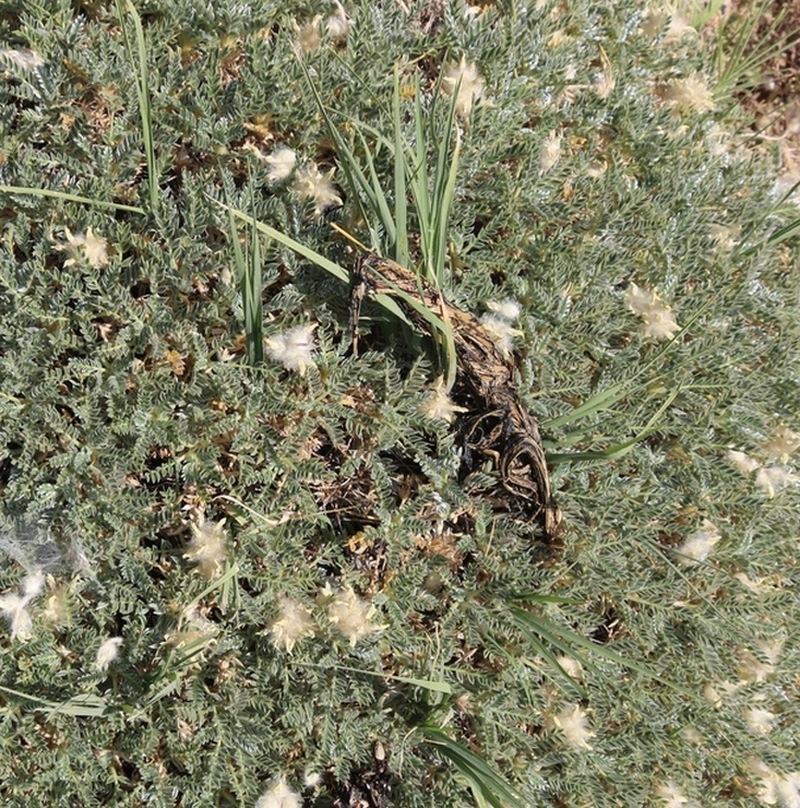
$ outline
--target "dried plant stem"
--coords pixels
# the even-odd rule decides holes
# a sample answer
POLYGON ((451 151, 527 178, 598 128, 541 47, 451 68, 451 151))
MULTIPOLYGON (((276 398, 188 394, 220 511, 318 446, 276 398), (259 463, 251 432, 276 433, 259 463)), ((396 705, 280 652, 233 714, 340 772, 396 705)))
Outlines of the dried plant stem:
MULTIPOLYGON (((491 489, 473 492, 487 497, 498 511, 524 522, 539 522, 546 538, 557 537, 562 527, 561 511, 552 499, 548 471, 537 422, 522 406, 515 387, 515 368, 511 358, 503 356, 477 318, 445 301, 441 294, 423 280, 393 261, 371 255, 362 261, 361 272, 370 293, 397 297, 401 302, 407 297, 423 298, 423 305, 450 325, 454 337, 458 372, 452 396, 469 411, 458 418, 457 427, 462 440, 463 455, 462 472, 465 476, 480 469, 487 460, 491 460, 499 474, 498 484, 491 489)), ((429 324, 416 307, 406 307, 408 316, 419 328, 429 330, 429 324)))

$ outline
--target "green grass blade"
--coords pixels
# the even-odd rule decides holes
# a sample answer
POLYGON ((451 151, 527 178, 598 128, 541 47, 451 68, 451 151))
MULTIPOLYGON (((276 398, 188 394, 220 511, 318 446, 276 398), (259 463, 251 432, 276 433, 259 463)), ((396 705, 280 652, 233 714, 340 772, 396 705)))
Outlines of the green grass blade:
POLYGON ((482 801, 491 805, 495 808, 522 808, 528 805, 528 801, 495 770, 485 760, 451 738, 439 728, 431 726, 424 726, 420 729, 430 742, 446 757, 450 760, 468 783, 479 805, 482 801))
POLYGON ((75 717, 90 718, 101 717, 107 713, 109 708, 108 702, 99 695, 87 693, 77 695, 54 706, 47 708, 46 712, 51 716, 58 714, 67 715, 75 717))
POLYGON ((374 295, 374 301, 383 307, 387 311, 404 323, 413 329, 413 325, 408 319, 403 310, 399 307, 394 299, 387 295, 383 294, 374 295))
POLYGON ((428 156, 426 152, 426 135, 424 127, 425 113, 422 107, 419 77, 415 76, 415 140, 414 149, 407 150, 411 168, 409 182, 416 209, 423 263, 423 275, 429 283, 435 284, 437 280, 433 265, 430 222, 432 201, 430 197, 429 177, 426 168, 428 156))
POLYGON ((424 303, 400 289, 388 279, 384 278, 385 282, 394 288, 396 297, 416 312, 429 323, 434 335, 439 334, 448 354, 453 356, 453 363, 447 370, 455 375, 457 357, 455 350, 455 342, 452 328, 448 322, 427 307, 424 303))
POLYGON ((652 367, 661 365, 664 355, 676 346, 681 344, 678 336, 686 332, 712 305, 714 298, 710 295, 707 300, 693 315, 680 330, 674 339, 668 341, 656 351, 652 355, 639 369, 629 377, 599 392, 569 412, 555 418, 542 421, 541 426, 544 431, 568 424, 588 415, 604 410, 608 410, 621 400, 634 391, 634 384, 636 380, 644 376, 652 367))
POLYGON ((386 677, 400 682, 431 691, 448 695, 452 695, 453 691, 451 685, 446 682, 438 680, 419 679, 414 677, 394 676, 386 677))
MULTIPOLYGON (((575 679, 569 675, 558 660, 553 651, 553 646, 545 643, 535 634, 523 628, 519 627, 535 655, 542 658, 550 667, 553 673, 558 675, 562 687, 573 692, 580 698, 584 698, 588 695, 586 689, 575 679)), ((509 653, 495 638, 488 634, 483 634, 483 642, 498 655, 504 657, 512 663, 517 662, 541 672, 541 665, 517 653, 509 653)), ((574 653, 566 647, 561 647, 567 656, 575 657, 574 653)), ((583 664, 584 660, 581 656, 576 659, 583 664)), ((591 669, 591 665, 586 665, 587 669, 591 669)))
POLYGON ((444 370, 445 372, 445 390, 448 394, 452 389, 457 378, 458 362, 453 330, 449 322, 445 322, 445 328, 441 331, 443 338, 445 359, 446 363, 444 370))
POLYGON ((405 157, 400 108, 400 84, 398 67, 395 65, 393 103, 394 150, 394 180, 396 233, 394 258, 401 266, 408 267, 410 262, 408 231, 407 188, 406 181, 408 168, 405 157))
POLYGON ((438 279, 439 289, 444 286, 444 272, 446 264, 450 218, 453 202, 460 155, 461 143, 460 133, 456 127, 455 143, 446 181, 442 190, 441 196, 436 207, 437 211, 436 232, 436 267, 439 274, 438 279))
POLYGON ((546 594, 541 594, 537 592, 526 592, 528 593, 517 594, 513 596, 512 600, 516 602, 521 601, 533 603, 546 604, 571 605, 581 605, 582 601, 574 598, 570 598, 562 596, 546 594))
MULTIPOLYGON (((444 286, 450 217, 459 162, 460 146, 460 135, 455 120, 455 101, 457 94, 455 92, 450 107, 447 128, 447 135, 439 146, 440 151, 435 182, 434 203, 434 217, 432 223, 434 254, 433 258, 437 289, 441 290, 444 286), (455 142, 451 158, 449 156, 451 136, 455 129, 455 142)), ((448 393, 455 384, 457 372, 457 357, 452 330, 448 322, 447 327, 443 332, 445 363, 445 389, 448 393)))
POLYGON ((151 211, 156 212, 159 204, 159 187, 155 156, 148 72, 146 43, 140 17, 131 0, 116 0, 117 10, 127 49, 130 57, 135 78, 142 125, 142 135, 148 174, 148 186, 151 211), (131 45, 125 20, 126 13, 130 15, 134 26, 136 41, 136 55, 131 45))
MULTIPOLYGON (((361 217, 369 229, 372 243, 371 248, 376 252, 380 252, 380 233, 374 229, 372 212, 380 209, 380 204, 375 187, 365 175, 355 154, 346 140, 340 132, 323 101, 307 67, 301 60, 301 65, 306 75, 306 83, 310 89, 331 138, 334 143, 340 166, 345 175, 361 217)), ((355 120, 355 131, 360 134, 361 124, 355 120)), ((378 196, 384 196, 379 188, 378 196)), ((365 153, 369 153, 365 146, 365 153)))
MULTIPOLYGON (((387 247, 390 251, 396 242, 396 225, 387 200, 382 188, 376 171, 372 154, 360 127, 356 127, 356 132, 361 142, 369 175, 369 200, 370 206, 379 219, 384 229, 388 243, 387 247)), ((355 156, 349 151, 346 159, 355 161, 355 156)), ((357 164, 353 168, 363 175, 357 164)), ((380 146, 379 140, 376 153, 380 146)))
MULTIPOLYGON (((349 283, 350 279, 349 274, 344 268, 317 252, 278 230, 260 221, 256 221, 256 226, 259 231, 264 233, 288 248, 311 261, 344 283, 349 283)), ((237 218, 250 224, 252 220, 251 216, 208 195, 208 199, 237 218)))
POLYGON ((151 692, 142 709, 134 714, 133 718, 139 718, 145 715, 147 711, 164 698, 173 694, 183 686, 184 680, 177 671, 171 671, 165 685, 164 683, 156 692, 151 692))
POLYGON ((42 706, 53 709, 58 706, 56 702, 53 702, 34 696, 25 693, 5 686, 0 686, 0 692, 2 692, 30 702, 35 702, 38 706, 42 706))
POLYGON ((228 215, 235 260, 237 275, 237 280, 241 289, 245 279, 247 270, 246 265, 246 259, 241 245, 236 218, 230 209, 228 215))
POLYGON ((362 219, 369 228, 372 251, 381 252, 381 233, 374 225, 374 211, 381 208, 374 188, 362 170, 354 153, 346 142, 338 133, 334 136, 335 126, 326 115, 330 131, 337 144, 336 148, 340 166, 344 173, 362 219))
POLYGON ((192 610, 202 601, 237 576, 239 572, 239 567, 238 563, 233 563, 220 577, 213 580, 198 594, 193 598, 185 608, 185 610, 192 610))
POLYGON ((104 715, 109 707, 108 702, 100 696, 93 694, 85 693, 74 696, 62 702, 54 702, 27 694, 4 686, 0 686, 0 691, 24 700, 35 703, 35 709, 45 711, 51 716, 58 713, 79 717, 98 717, 104 715))
MULTIPOLYGON (((453 691, 452 687, 447 681, 441 680, 422 679, 414 677, 409 677, 368 670, 363 668, 357 668, 336 664, 331 667, 336 670, 353 673, 366 675, 378 678, 399 682, 417 687, 433 692, 448 695, 452 695, 453 691)), ((309 663, 303 663, 298 661, 293 663, 306 667, 316 667, 316 665, 309 663)))
POLYGON ((553 649, 557 650, 566 656, 573 658, 588 670, 602 677, 602 671, 579 648, 575 639, 583 639, 579 634, 564 628, 563 636, 559 636, 540 624, 538 617, 528 612, 524 612, 530 619, 527 626, 520 620, 516 620, 517 626, 531 645, 535 653, 541 656, 552 666, 565 676, 570 686, 574 689, 582 689, 580 685, 566 673, 554 655, 553 649))
MULTIPOLYGON (((520 628, 525 627, 561 648, 566 642, 569 654, 576 656, 576 648, 604 658, 616 664, 642 674, 695 701, 699 698, 697 694, 679 684, 660 676, 652 667, 644 663, 621 656, 603 645, 588 639, 539 615, 535 615, 514 605, 507 607, 512 617, 520 628)), ((585 654, 580 661, 586 662, 585 654)))
POLYGON ((692 27, 700 31, 717 13, 725 4, 726 0, 708 0, 708 2, 702 2, 699 0, 692 0, 689 16, 689 21, 692 27))
MULTIPOLYGON (((793 195, 800 189, 800 181, 797 181, 786 190, 778 200, 776 200, 775 207, 776 210, 788 202, 793 195)), ((796 220, 796 222, 800 222, 800 220, 796 220)))
MULTIPOLYGON (((350 278, 347 270, 319 253, 278 230, 258 220, 256 224, 257 229, 284 246, 302 256, 344 283, 349 284, 350 278)), ((384 294, 377 294, 373 299, 386 310, 403 322, 410 326, 412 325, 405 314, 392 297, 384 294)), ((208 195, 211 201, 237 218, 249 223, 252 219, 248 215, 208 195)), ((416 304, 421 305, 410 296, 406 296, 410 305, 416 304)))
POLYGON ((644 427, 635 437, 625 442, 600 450, 584 452, 547 454, 547 461, 554 464, 566 462, 587 461, 605 461, 611 459, 618 459, 629 453, 638 444, 659 429, 659 420, 676 399, 680 391, 676 390, 671 393, 644 427))
MULTIPOLYGON (((248 361, 253 365, 253 357, 251 351, 251 338, 250 319, 252 315, 251 308, 251 277, 253 261, 251 254, 245 255, 241 243, 236 218, 230 208, 228 212, 229 225, 235 258, 237 281, 242 301, 242 309, 247 345, 248 361)), ((227 196, 227 187, 225 191, 227 196)))
MULTIPOLYGON (((441 289, 448 241, 447 232, 457 172, 460 142, 450 154, 455 122, 455 101, 451 101, 449 123, 438 149, 433 198, 425 168, 427 157, 427 138, 418 76, 415 81, 415 147, 407 148, 403 141, 399 93, 399 74, 396 69, 393 104, 393 142, 355 119, 352 123, 364 155, 365 169, 335 124, 331 113, 325 106, 316 86, 304 64, 308 84, 328 129, 359 210, 370 232, 373 250, 380 255, 394 252, 402 266, 409 267, 407 191, 410 186, 416 207, 423 258, 423 275, 437 290, 441 289), (364 132, 371 132, 376 138, 375 156, 384 145, 394 157, 395 210, 393 214, 377 172, 374 156, 364 132)), ((396 315, 398 309, 390 297, 397 297, 423 317, 431 326, 434 336, 434 346, 445 376, 448 391, 454 385, 457 371, 457 357, 454 336, 450 324, 402 290, 397 289, 396 294, 388 296, 378 295, 375 300, 396 315)), ((286 236, 259 224, 261 230, 338 277, 340 268, 286 236)))
POLYGON ((262 283, 262 269, 260 243, 260 235, 258 229, 258 222, 255 216, 255 202, 252 184, 250 189, 251 201, 251 241, 250 260, 247 266, 247 273, 242 288, 247 290, 247 295, 244 301, 244 310, 248 358, 251 365, 256 366, 263 364, 264 358, 262 283))
POLYGON ((768 236, 760 243, 744 251, 743 255, 749 255, 757 251, 760 247, 767 246, 774 246, 796 235, 800 229, 800 219, 796 219, 768 236))
POLYGON ((657 430, 657 427, 640 433, 628 441, 614 445, 602 450, 566 453, 546 453, 548 463, 555 465, 566 463, 584 461, 606 461, 623 457, 627 454, 644 439, 657 430))
POLYGON ((787 8, 781 9, 770 21, 767 29, 757 34, 759 23, 768 16, 773 0, 762 0, 760 5, 752 7, 746 13, 747 20, 736 18, 723 23, 717 33, 717 55, 718 73, 715 91, 716 95, 729 95, 734 92, 754 86, 761 80, 760 68, 772 59, 785 51, 796 31, 784 35, 775 40, 775 34, 779 29, 787 13, 787 8), (739 26, 739 30, 734 33, 734 41, 730 42, 727 35, 730 28, 739 26), (753 45, 758 34, 759 43, 767 43, 753 45))
POLYGON ((443 287, 448 241, 450 213, 452 206, 457 175, 461 143, 455 112, 460 82, 458 82, 450 101, 444 135, 437 143, 437 157, 433 193, 433 216, 431 221, 433 257, 438 289, 443 287), (451 157, 451 142, 455 141, 451 157))
POLYGON ((615 384, 591 397, 569 412, 561 416, 545 421, 541 424, 543 429, 548 430, 562 426, 599 411, 610 409, 626 395, 630 381, 623 381, 615 384))
POLYGON ((93 199, 64 192, 29 187, 6 185, 0 185, 0 193, 5 193, 13 195, 38 196, 57 199, 98 208, 124 211, 139 214, 144 214, 144 209, 140 207, 93 199))

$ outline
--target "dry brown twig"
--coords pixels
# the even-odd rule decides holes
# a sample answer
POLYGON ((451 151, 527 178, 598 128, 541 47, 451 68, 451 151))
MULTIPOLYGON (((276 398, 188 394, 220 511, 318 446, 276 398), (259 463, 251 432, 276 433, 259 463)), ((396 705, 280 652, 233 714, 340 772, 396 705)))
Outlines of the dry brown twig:
MULTIPOLYGON (((536 419, 521 405, 515 383, 516 370, 512 358, 502 354, 487 331, 475 316, 448 303, 437 290, 395 262, 370 254, 361 263, 361 272, 369 293, 396 296, 402 302, 400 293, 423 299, 424 305, 452 324, 458 361, 458 372, 452 396, 466 411, 456 419, 463 450, 462 470, 465 480, 489 459, 498 471, 498 482, 491 488, 471 491, 488 498, 497 512, 527 523, 539 522, 546 538, 556 538, 563 530, 562 513, 553 500, 545 456, 536 419)), ((410 306, 405 312, 419 329, 429 333, 430 327, 426 320, 410 306)))

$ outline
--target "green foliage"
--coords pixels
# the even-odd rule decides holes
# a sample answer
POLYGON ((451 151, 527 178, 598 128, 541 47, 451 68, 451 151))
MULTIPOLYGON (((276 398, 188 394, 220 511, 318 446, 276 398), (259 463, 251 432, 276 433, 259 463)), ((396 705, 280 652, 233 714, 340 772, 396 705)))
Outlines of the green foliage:
POLYGON ((762 67, 782 54, 799 32, 779 33, 790 9, 788 5, 772 16, 770 0, 763 0, 743 10, 742 17, 734 17, 722 24, 716 34, 716 70, 719 94, 726 98, 733 93, 758 87, 763 81, 762 67))
POLYGON ((156 213, 159 205, 159 184, 155 157, 149 83, 149 73, 146 42, 140 17, 131 0, 116 0, 116 8, 134 76, 136 80, 136 89, 141 119, 141 132, 148 173, 147 182, 150 209, 152 213, 156 213), (132 21, 135 38, 135 47, 128 32, 128 20, 132 21))
POLYGON ((678 76, 715 75, 715 54, 647 29, 644 9, 635 2, 495 5, 474 16, 456 2, 441 11, 394 2, 352 4, 346 41, 323 7, 319 44, 299 54, 298 32, 318 11, 303 4, 57 3, 25 3, 1 16, 0 320, 0 651, 0 795, 4 805, 251 806, 280 779, 318 808, 358 801, 401 806, 658 804, 671 789, 698 803, 752 806, 771 780, 792 773, 798 722, 797 585, 798 494, 790 443, 776 448, 782 425, 799 433, 800 341, 797 211, 773 190, 772 157, 739 140, 726 99, 713 110, 668 104, 660 89, 678 76), (464 488, 453 429, 420 413, 434 371, 384 314, 392 300, 364 300, 362 351, 351 353, 346 294, 355 256, 329 221, 434 274, 447 299, 480 316, 492 301, 519 301, 518 384, 557 462, 553 481, 570 528, 558 546, 544 546, 529 527, 497 516, 477 490, 492 483, 496 458, 464 488), (454 105, 440 96, 442 72, 462 59, 484 83, 464 118, 455 173, 454 105), (624 301, 630 283, 659 292, 681 329, 659 344, 624 301), (313 325, 314 347, 303 373, 257 357, 263 340, 313 325), (333 183, 342 208, 301 194, 297 174, 312 163, 333 183), (293 175, 270 177, 265 157, 282 144, 298 156, 293 175), (119 637, 118 656, 103 663, 97 651, 119 637), (746 452, 751 471, 742 474, 729 451, 746 452), (436 236, 426 242, 424 189, 436 236), (42 56, 40 66, 19 61, 25 48, 42 56))
POLYGON ((238 228, 233 210, 229 208, 229 226, 236 264, 236 272, 240 290, 247 343, 247 356, 251 365, 259 365, 263 362, 264 354, 262 283, 262 267, 258 224, 254 216, 251 221, 250 248, 246 251, 242 249, 238 228))
MULTIPOLYGON (((351 123, 358 145, 350 144, 339 131, 337 120, 321 99, 312 79, 308 74, 309 87, 320 107, 362 222, 368 231, 372 251, 381 256, 392 258, 402 266, 413 271, 440 293, 447 285, 447 252, 450 220, 460 149, 460 134, 456 122, 457 87, 448 104, 443 124, 437 114, 437 92, 433 93, 428 108, 423 109, 419 76, 414 74, 413 146, 406 141, 401 111, 399 70, 396 66, 391 110, 392 134, 387 136, 355 120, 351 123), (394 200, 387 196, 375 167, 382 148, 393 165, 394 200), (410 235, 419 246, 419 263, 412 262, 409 251, 410 235), (412 210, 417 228, 414 234, 409 233, 409 189, 413 200, 412 210), (366 134, 374 135, 376 143, 371 149, 366 134), (429 162, 433 165, 432 176, 428 171, 429 162)), ((402 298, 428 321, 435 336, 434 347, 445 380, 444 387, 448 393, 455 383, 457 362, 454 337, 451 324, 405 293, 402 298)))

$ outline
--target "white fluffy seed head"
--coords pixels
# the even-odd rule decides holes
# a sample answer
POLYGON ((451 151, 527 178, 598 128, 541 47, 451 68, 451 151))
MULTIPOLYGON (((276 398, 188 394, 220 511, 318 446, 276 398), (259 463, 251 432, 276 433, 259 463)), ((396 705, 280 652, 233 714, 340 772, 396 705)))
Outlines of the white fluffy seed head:
POLYGON ((514 337, 522 336, 523 332, 512 327, 508 320, 502 317, 492 314, 486 314, 481 317, 480 322, 494 343, 499 352, 504 356, 510 356, 513 350, 513 343, 514 337))
POLYGON ((262 794, 256 802, 254 808, 302 808, 302 800, 300 796, 290 788, 286 782, 285 778, 281 777, 273 783, 270 789, 262 794))
POLYGON ((713 94, 704 79, 696 73, 687 77, 670 80, 661 90, 661 96, 664 104, 672 108, 677 113, 683 113, 691 111, 698 113, 703 113, 714 109, 715 105, 713 94))
POLYGON ((432 386, 430 395, 420 406, 418 410, 421 414, 435 420, 443 420, 449 423, 454 421, 457 413, 467 411, 466 408, 456 405, 450 398, 445 389, 443 377, 439 377, 432 386))
POLYGON ((98 649, 95 659, 95 669, 99 671, 104 671, 118 657, 120 648, 123 642, 123 638, 119 637, 110 637, 103 642, 98 649))
POLYGON ((518 319, 521 313, 521 309, 520 304, 513 300, 507 299, 503 301, 488 301, 486 305, 488 309, 495 313, 500 318, 508 321, 509 323, 514 322, 518 319))
POLYGON ((301 202, 314 201, 314 212, 317 217, 322 216, 329 209, 342 205, 342 200, 333 183, 334 168, 323 174, 315 163, 307 163, 297 171, 292 189, 301 202))
POLYGON ((266 339, 267 353, 272 360, 281 364, 288 370, 295 371, 304 376, 307 368, 313 365, 313 357, 314 344, 312 336, 317 324, 293 327, 266 339))
POLYGON ((193 536, 184 554, 184 558, 197 565, 198 570, 203 577, 210 579, 221 572, 227 553, 226 547, 227 537, 224 529, 225 518, 216 523, 206 520, 199 524, 192 522, 191 527, 193 536))
POLYGON ((354 647, 361 638, 380 631, 386 628, 386 624, 377 624, 372 622, 373 617, 377 614, 377 609, 373 605, 356 595, 352 587, 348 586, 336 594, 332 601, 328 604, 327 613, 328 618, 336 627, 340 634, 354 647))
POLYGON ((558 714, 552 717, 552 724, 561 731, 568 746, 578 749, 590 750, 592 748, 588 741, 596 734, 589 727, 588 712, 577 704, 566 704, 558 714))
POLYGON ((687 565, 697 562, 702 562, 707 558, 715 546, 721 539, 721 534, 714 524, 707 519, 702 522, 702 527, 689 535, 677 549, 680 563, 687 565))
POLYGON ((33 619, 27 607, 31 601, 38 597, 44 587, 45 577, 42 569, 35 569, 26 576, 20 587, 21 592, 10 592, 0 596, 0 612, 8 621, 12 639, 26 641, 31 638, 33 631, 33 619))
POLYGON ((456 94, 455 111, 458 116, 464 118, 469 118, 474 104, 484 101, 484 80, 479 74, 475 64, 467 62, 464 56, 457 65, 449 65, 445 70, 444 76, 441 84, 443 94, 450 96, 456 94))
POLYGON ((292 173, 296 164, 296 153, 291 149, 285 146, 278 146, 271 154, 263 158, 269 167, 267 175, 267 181, 271 184, 277 184, 282 182, 288 178, 292 173))
POLYGON ((279 596, 278 601, 280 613, 278 618, 272 623, 270 631, 273 645, 291 653, 296 643, 303 638, 313 636, 316 630, 316 625, 310 611, 297 600, 286 596, 279 596))

